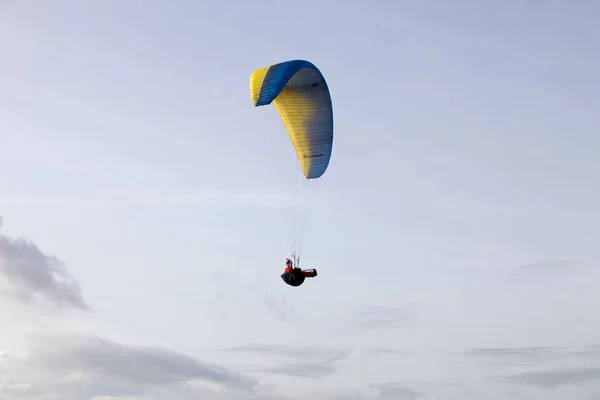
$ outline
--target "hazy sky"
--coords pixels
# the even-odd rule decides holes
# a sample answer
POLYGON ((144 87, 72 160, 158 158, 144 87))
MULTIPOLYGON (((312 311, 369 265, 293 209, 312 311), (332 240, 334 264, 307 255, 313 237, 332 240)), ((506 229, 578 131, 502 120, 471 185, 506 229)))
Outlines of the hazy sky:
POLYGON ((275 400, 600 399, 600 112, 600 5, 596 0, 307 1, 5 0, 0 3, 0 351, 0 400, 19 400, 275 400), (328 170, 315 187, 302 265, 319 269, 319 276, 299 288, 286 287, 279 277, 287 255, 285 217, 277 206, 283 190, 271 172, 277 171, 278 144, 270 145, 269 138, 286 138, 274 107, 253 108, 248 79, 254 69, 297 58, 313 61, 326 76, 333 98, 335 125, 333 156, 328 170))

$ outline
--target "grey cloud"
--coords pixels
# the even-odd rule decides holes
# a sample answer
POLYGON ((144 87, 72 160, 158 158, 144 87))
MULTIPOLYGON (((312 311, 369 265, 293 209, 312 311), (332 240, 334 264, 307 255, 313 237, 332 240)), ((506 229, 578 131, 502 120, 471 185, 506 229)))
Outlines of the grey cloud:
POLYGON ((516 399, 522 399, 523 397, 521 393, 516 391, 506 391, 505 394, 509 397, 516 399))
POLYGON ((400 361, 399 358, 402 357, 403 358, 409 354, 409 352, 402 350, 389 348, 375 347, 357 348, 353 350, 353 354, 352 361, 353 364, 368 364, 380 362, 381 360, 400 361))
POLYGON ((577 368, 565 368, 542 371, 537 371, 521 373, 502 378, 502 380, 513 383, 549 389, 553 389, 560 386, 571 385, 580 385, 593 382, 600 383, 600 367, 581 367, 577 368))
POLYGON ((249 345, 238 346, 227 349, 228 351, 245 352, 252 352, 275 355, 302 360, 312 360, 324 362, 332 362, 339 361, 347 357, 352 353, 351 349, 338 348, 318 346, 302 347, 303 346, 295 347, 281 345, 247 344, 249 345))
POLYGON ((334 374, 337 370, 336 366, 331 363, 324 362, 320 363, 309 363, 305 362, 303 363, 293 363, 283 364, 269 369, 266 371, 275 374, 297 377, 310 378, 322 378, 329 375, 334 374))
MULTIPOLYGON (((492 381, 535 387, 539 389, 553 389, 560 386, 575 385, 580 385, 588 383, 600 383, 600 367, 590 367, 588 362, 597 360, 600 355, 598 345, 590 345, 575 351, 571 349, 562 347, 538 347, 470 349, 465 353, 470 356, 492 360, 494 364, 506 366, 524 366, 528 365, 545 366, 546 370, 537 370, 522 372, 516 374, 491 377, 492 381), (552 368, 553 363, 561 368, 552 368), (583 361, 588 365, 578 365, 583 361)), ((515 391, 509 394, 518 397, 522 395, 515 391)))
POLYGON ((282 375, 307 378, 321 378, 336 373, 338 368, 337 363, 346 359, 353 354, 362 354, 368 357, 385 355, 389 356, 404 355, 406 351, 376 347, 364 349, 351 349, 321 346, 299 347, 293 347, 281 345, 249 344, 248 345, 238 346, 227 349, 227 351, 246 352, 262 353, 263 354, 294 360, 294 362, 285 362, 261 371, 282 375))
POLYGON ((404 355, 408 353, 407 351, 403 350, 394 349, 388 348, 372 347, 374 348, 368 349, 365 351, 373 355, 404 355))
POLYGON ((331 400, 364 400, 364 396, 365 395, 360 392, 350 392, 341 394, 328 398, 331 400))
POLYGON ((83 297, 79 283, 68 273, 64 265, 58 258, 44 254, 32 241, 22 238, 16 239, 0 234, 0 273, 5 279, 7 286, 3 289, 4 293, 22 301, 32 301, 36 296, 43 297, 54 304, 68 306, 82 310, 90 310, 83 297))
POLYGON ((269 368, 263 371, 275 374, 308 378, 321 378, 333 374, 337 371, 336 363, 349 357, 353 351, 349 349, 345 349, 328 347, 294 347, 274 345, 254 344, 239 346, 228 349, 228 351, 245 352, 253 352, 293 359, 294 363, 286 362, 269 368))
POLYGON ((412 400, 416 399, 425 395, 426 394, 406 387, 401 384, 397 383, 389 383, 385 384, 374 385, 374 387, 378 389, 379 393, 376 399, 379 400, 412 400))
POLYGON ((598 272, 596 267, 564 260, 548 260, 515 267, 505 273, 502 279, 505 284, 512 285, 522 285, 520 284, 530 285, 541 284, 547 281, 555 282, 562 285, 567 285, 571 282, 580 282, 583 275, 588 276, 597 276, 598 272))
POLYGON ((587 359, 591 361, 600 360, 600 344, 592 344, 587 346, 580 350, 574 351, 570 353, 571 356, 581 358, 587 359))
POLYGON ((246 352, 251 352, 275 355, 300 360, 326 361, 331 362, 340 361, 347 358, 354 353, 361 353, 367 356, 391 356, 404 355, 408 353, 407 351, 396 349, 381 347, 375 347, 363 349, 352 349, 333 347, 319 346, 301 347, 293 347, 281 345, 249 344, 226 349, 229 351, 246 352))
POLYGON ((177 398, 191 399, 195 398, 216 399, 221 397, 210 390, 197 385, 198 381, 221 385, 224 389, 228 399, 255 399, 257 382, 252 378, 213 364, 202 362, 192 357, 162 348, 139 347, 120 344, 96 337, 81 335, 48 335, 32 337, 28 357, 20 359, 14 357, 3 360, 3 372, 0 376, 0 398, 5 398, 79 400, 96 396, 123 397, 132 396, 136 398, 154 393, 170 393, 169 398, 178 393, 177 398))
POLYGON ((564 260, 548 260, 546 261, 542 261, 528 264, 516 267, 516 271, 558 271, 563 270, 571 266, 572 264, 571 262, 564 260))
POLYGON ((393 382, 389 383, 380 383, 371 385, 371 388, 375 390, 377 394, 373 398, 373 395, 368 395, 362 391, 350 391, 333 395, 327 398, 330 400, 407 400, 414 400, 427 395, 428 394, 410 388, 399 382, 393 382))
POLYGON ((519 348, 490 348, 470 349, 466 352, 466 356, 484 358, 490 360, 493 364, 510 365, 525 365, 535 363, 545 362, 564 358, 567 354, 561 348, 555 347, 523 347, 519 348))
POLYGON ((190 385, 181 385, 169 387, 152 389, 152 392, 142 394, 124 395, 83 395, 79 394, 66 396, 64 391, 53 393, 60 393, 56 395, 46 393, 44 397, 28 397, 18 398, 18 400, 165 400, 169 399, 186 400, 196 400, 200 399, 205 400, 293 400, 286 396, 273 395, 268 393, 257 393, 253 392, 228 389, 216 390, 190 385))
POLYGON ((342 330, 346 332, 351 332, 358 333, 369 330, 403 328, 412 325, 414 318, 406 307, 384 306, 365 306, 358 309, 352 319, 349 325, 342 330))
POLYGON ((556 355, 558 347, 521 347, 519 348, 476 348, 468 350, 466 354, 473 356, 497 357, 512 356, 517 356, 534 357, 550 355, 556 355))
POLYGON ((562 347, 532 347, 510 348, 490 348, 470 349, 465 352, 467 356, 480 358, 489 360, 490 364, 510 366, 518 366, 547 363, 555 361, 573 360, 580 359, 595 360, 600 359, 600 346, 593 344, 584 347, 578 350, 574 350, 562 347))
POLYGON ((35 351, 29 362, 32 366, 50 371, 77 371, 81 373, 91 373, 108 377, 114 380, 118 380, 135 385, 162 385, 187 381, 193 379, 200 379, 240 388, 249 388, 256 384, 254 380, 232 372, 220 366, 201 362, 191 357, 161 348, 137 347, 120 344, 97 337, 78 335, 62 335, 58 336, 45 336, 40 338, 33 347, 35 351))
POLYGON ((293 400, 286 396, 270 394, 268 389, 260 392, 227 388, 223 388, 217 391, 192 385, 181 385, 173 387, 158 388, 147 394, 138 396, 118 397, 102 397, 98 396, 89 400, 165 400, 169 399, 186 400, 196 400, 200 399, 205 400, 293 400))
POLYGON ((286 298, 282 296, 278 298, 272 294, 266 293, 264 300, 265 307, 271 312, 275 314, 279 319, 283 320, 287 320, 294 312, 288 304, 286 298))
POLYGON ((227 351, 246 352, 252 352, 281 357, 294 360, 294 363, 285 362, 266 370, 266 372, 283 375, 308 378, 321 378, 333 374, 337 371, 337 363, 348 358, 354 353, 363 354, 368 357, 385 355, 389 356, 402 355, 406 354, 406 351, 376 347, 364 349, 351 349, 320 346, 301 347, 293 347, 281 345, 249 344, 248 345, 238 346, 227 349, 227 351))

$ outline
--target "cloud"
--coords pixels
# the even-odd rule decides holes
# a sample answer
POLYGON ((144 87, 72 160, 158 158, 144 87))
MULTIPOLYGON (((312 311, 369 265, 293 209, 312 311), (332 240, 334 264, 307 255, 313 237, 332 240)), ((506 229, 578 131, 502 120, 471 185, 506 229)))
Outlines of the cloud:
POLYGON ((561 271, 570 267, 573 265, 571 262, 564 260, 554 260, 552 261, 548 260, 546 261, 542 261, 519 266, 515 270, 523 272, 536 271, 561 271))
POLYGON ((388 383, 371 384, 371 389, 375 391, 374 395, 370 394, 368 395, 361 391, 351 391, 335 395, 328 398, 331 400, 409 400, 414 400, 427 395, 424 393, 407 387, 403 384, 399 382, 390 382, 388 383))
POLYGON ((593 361, 600 360, 600 344, 591 344, 587 346, 580 350, 574 351, 570 354, 571 356, 584 358, 593 361))
POLYGON ((384 384, 373 385, 379 390, 379 395, 375 398, 378 400, 412 400, 416 399, 425 395, 425 394, 412 389, 406 387, 401 384, 397 383, 388 383, 384 384))
MULTIPOLYGON (((0 277, 3 281, 0 290, 6 295, 24 302, 29 302, 37 298, 44 298, 55 305, 66 306, 82 310, 90 310, 83 297, 80 285, 67 271, 63 263, 57 257, 44 254, 32 241, 22 238, 14 238, 4 235, 0 235, 0 277)), ((0 218, 0 228, 2 222, 0 218)))
POLYGON ((404 355, 408 353, 408 351, 389 348, 379 347, 372 347, 374 348, 367 349, 366 352, 371 354, 372 355, 376 356, 387 355, 393 356, 400 355, 404 355))
POLYGON ((523 395, 519 392, 517 391, 513 391, 510 390, 505 392, 506 396, 513 399, 524 399, 523 395))
POLYGON ((46 336, 33 347, 36 351, 31 361, 36 366, 43 366, 51 370, 90 372, 115 378, 134 384, 147 385, 162 385, 199 378, 230 386, 245 388, 251 387, 254 382, 218 366, 200 362, 194 358, 168 350, 160 348, 137 347, 120 344, 96 337, 78 335, 46 336))
POLYGON ((104 396, 108 399, 129 398, 133 399, 152 398, 151 394, 164 393, 181 398, 212 398, 204 396, 215 392, 215 387, 220 388, 216 392, 234 398, 236 394, 245 393, 239 398, 250 398, 258 382, 250 377, 217 365, 203 362, 192 357, 162 348, 128 346, 97 337, 73 334, 35 336, 30 345, 30 354, 23 357, 4 357, 0 377, 0 399, 6 396, 16 399, 86 399, 104 396))
POLYGON ((543 288, 550 282, 556 285, 560 285, 569 284, 569 282, 580 282, 583 275, 598 275, 597 268, 593 265, 564 260, 545 260, 516 267, 511 269, 505 273, 502 279, 505 284, 514 285, 525 285, 529 288, 537 284, 543 288))
POLYGON ((565 368, 541 371, 526 372, 512 375, 504 378, 505 381, 520 384, 539 387, 549 389, 554 389, 560 386, 571 385, 580 385, 593 382, 600 383, 600 367, 579 367, 577 368, 565 368))
POLYGON ((264 372, 295 377, 312 378, 321 378, 333 374, 338 371, 336 363, 345 359, 351 355, 353 351, 349 349, 345 349, 319 346, 301 347, 292 347, 281 345, 250 344, 252 345, 238 346, 227 349, 228 351, 243 352, 251 352, 274 356, 285 359, 285 361, 264 370, 264 372))
POLYGON ((349 356, 353 351, 349 349, 328 347, 324 346, 299 346, 295 347, 283 345, 250 344, 246 345, 231 347, 226 351, 245 352, 253 352, 274 355, 299 360, 329 361, 330 362, 339 361, 349 356))
POLYGON ((492 364, 496 365, 511 366, 539 365, 546 365, 551 362, 571 360, 572 361, 583 360, 597 360, 600 356, 600 345, 596 344, 592 344, 576 350, 563 347, 526 347, 504 348, 482 348, 470 349, 465 352, 466 356, 481 358, 490 360, 492 364))
POLYGON ((364 394, 358 391, 353 391, 355 392, 350 392, 336 395, 327 399, 332 400, 364 400, 365 396, 364 398, 364 394))
POLYGON ((519 348, 487 348, 469 349, 466 353, 467 356, 489 359, 493 364, 510 365, 523 365, 539 363, 551 361, 563 358, 568 355, 558 347, 521 347, 519 348))
POLYGON ((414 318, 406 307, 388 306, 364 306, 357 309, 350 323, 341 330, 345 332, 360 333, 369 330, 391 329, 398 328, 403 328, 412 325, 414 318))
POLYGON ((267 310, 275 314, 279 319, 284 321, 294 314, 294 311, 288 303, 286 297, 282 296, 278 298, 278 297, 269 293, 265 293, 264 303, 267 310))
POLYGON ((332 363, 323 362, 317 363, 304 362, 300 363, 296 362, 297 363, 288 363, 266 369, 266 372, 294 377, 311 378, 322 378, 337 372, 337 367, 332 363))
POLYGON ((252 344, 238 346, 227 349, 227 351, 242 352, 250 352, 262 354, 268 356, 276 357, 280 363, 263 371, 270 373, 295 377, 314 378, 322 378, 326 376, 334 374, 338 371, 338 363, 348 359, 351 355, 366 356, 360 360, 364 362, 373 357, 406 355, 405 351, 379 347, 375 347, 363 349, 320 346, 300 346, 294 347, 282 345, 252 344))
POLYGON ((564 347, 538 347, 470 349, 466 352, 467 356, 493 360, 494 365, 515 367, 534 366, 541 369, 525 371, 509 375, 495 376, 489 379, 493 381, 547 389, 554 389, 558 387, 572 385, 582 385, 588 383, 600 383, 600 367, 590 366, 590 361, 595 362, 600 354, 600 349, 598 345, 592 344, 576 350, 564 347))

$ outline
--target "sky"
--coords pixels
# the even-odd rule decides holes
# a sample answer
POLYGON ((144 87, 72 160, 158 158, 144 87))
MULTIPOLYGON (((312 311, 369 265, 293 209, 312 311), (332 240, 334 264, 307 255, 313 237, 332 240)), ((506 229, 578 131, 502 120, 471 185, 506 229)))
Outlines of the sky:
POLYGON ((295 400, 600 399, 600 250, 600 134, 600 26, 598 1, 485 0, 427 1, 254 1, 204 2, 188 0, 2 0, 0 10, 0 400, 295 400), (335 126, 333 155, 327 172, 311 186, 312 202, 303 244, 302 267, 318 269, 320 275, 296 289, 285 285, 279 276, 287 256, 286 191, 276 175, 284 169, 285 131, 273 107, 253 108, 248 81, 253 70, 291 59, 306 59, 316 64, 326 78, 333 100, 335 126))

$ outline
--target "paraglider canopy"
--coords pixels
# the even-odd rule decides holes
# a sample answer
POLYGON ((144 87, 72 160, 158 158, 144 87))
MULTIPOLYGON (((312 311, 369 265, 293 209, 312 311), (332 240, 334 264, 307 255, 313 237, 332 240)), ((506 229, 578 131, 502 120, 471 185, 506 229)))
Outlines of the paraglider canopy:
POLYGON ((279 114, 293 144, 304 175, 306 179, 315 179, 321 177, 328 167, 332 153, 333 141, 333 111, 329 88, 323 76, 317 67, 310 62, 302 60, 291 60, 256 70, 251 74, 250 85, 251 95, 255 106, 263 106, 273 103, 279 114))

